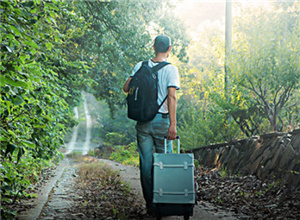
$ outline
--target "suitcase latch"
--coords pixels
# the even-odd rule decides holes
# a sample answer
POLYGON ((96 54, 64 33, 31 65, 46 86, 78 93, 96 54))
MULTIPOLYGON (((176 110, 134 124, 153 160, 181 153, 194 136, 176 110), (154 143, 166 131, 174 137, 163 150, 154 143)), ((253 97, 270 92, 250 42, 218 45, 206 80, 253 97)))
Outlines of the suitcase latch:
POLYGON ((162 170, 163 168, 163 163, 161 161, 159 164, 160 169, 162 170))
POLYGON ((184 169, 187 170, 188 168, 188 163, 186 162, 184 162, 184 169))
POLYGON ((159 190, 159 196, 162 197, 163 195, 163 191, 161 187, 159 190))
POLYGON ((184 192, 185 197, 188 197, 188 193, 189 195, 188 191, 189 193, 188 189, 185 189, 184 192))

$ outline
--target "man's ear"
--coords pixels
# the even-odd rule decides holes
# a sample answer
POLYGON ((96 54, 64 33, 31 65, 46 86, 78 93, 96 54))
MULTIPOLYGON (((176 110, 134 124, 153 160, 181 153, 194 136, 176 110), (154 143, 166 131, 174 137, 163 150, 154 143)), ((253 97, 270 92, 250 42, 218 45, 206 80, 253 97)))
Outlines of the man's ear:
POLYGON ((172 48, 172 46, 170 44, 168 51, 166 52, 170 52, 172 48))
POLYGON ((156 51, 155 48, 154 44, 153 47, 154 51, 156 51))

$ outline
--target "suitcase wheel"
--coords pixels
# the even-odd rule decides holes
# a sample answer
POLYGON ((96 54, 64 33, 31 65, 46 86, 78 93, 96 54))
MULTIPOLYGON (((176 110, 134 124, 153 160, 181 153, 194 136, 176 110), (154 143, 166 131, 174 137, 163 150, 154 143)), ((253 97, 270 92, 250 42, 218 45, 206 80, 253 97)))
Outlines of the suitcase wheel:
POLYGON ((162 218, 161 214, 160 213, 156 213, 156 220, 161 220, 162 218))

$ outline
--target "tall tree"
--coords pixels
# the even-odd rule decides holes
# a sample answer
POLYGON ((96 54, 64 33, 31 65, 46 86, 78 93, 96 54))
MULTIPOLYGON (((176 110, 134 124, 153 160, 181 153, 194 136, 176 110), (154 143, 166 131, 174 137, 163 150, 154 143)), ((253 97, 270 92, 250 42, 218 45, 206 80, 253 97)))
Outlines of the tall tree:
POLYGON ((269 11, 261 9, 247 14, 243 13, 243 17, 236 19, 237 23, 236 27, 234 49, 230 63, 233 79, 237 85, 242 87, 235 88, 242 92, 247 99, 255 99, 258 112, 262 110, 269 120, 271 130, 282 130, 284 124, 277 121, 282 121, 281 116, 281 112, 286 106, 294 92, 299 88, 300 72, 300 64, 299 60, 300 46, 299 39, 300 11, 299 4, 295 2, 294 4, 285 5, 279 4, 274 4, 273 10, 269 11), (245 94, 248 89, 248 95, 245 94))
POLYGON ((73 6, 75 11, 83 17, 85 21, 89 25, 84 35, 74 39, 74 43, 78 45, 76 54, 79 59, 88 63, 91 68, 89 72, 89 77, 94 80, 93 90, 88 89, 99 98, 106 100, 112 112, 115 112, 116 105, 120 105, 124 104, 124 96, 121 89, 122 85, 131 72, 134 64, 138 61, 148 59, 152 53, 152 39, 156 34, 161 33, 170 35, 173 40, 174 50, 175 54, 182 59, 186 59, 184 46, 189 42, 184 32, 184 28, 180 27, 179 20, 174 17, 171 13, 163 13, 171 7, 168 3, 161 3, 157 1, 114 1, 110 2, 88 1, 75 1, 73 6))

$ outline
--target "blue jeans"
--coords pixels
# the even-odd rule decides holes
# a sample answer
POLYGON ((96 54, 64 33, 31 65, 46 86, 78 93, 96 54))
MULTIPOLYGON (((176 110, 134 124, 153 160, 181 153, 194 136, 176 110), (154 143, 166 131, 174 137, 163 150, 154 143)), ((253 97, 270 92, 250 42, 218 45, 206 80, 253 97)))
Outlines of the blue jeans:
MULTIPOLYGON (((138 121, 136 125, 137 135, 137 144, 138 150, 140 157, 140 167, 141 183, 143 191, 144 198, 148 207, 150 207, 152 203, 153 195, 153 153, 154 151, 158 153, 164 153, 164 136, 166 136, 168 132, 170 122, 169 121, 169 115, 163 115, 158 113, 152 121, 144 123, 138 121)), ((172 153, 172 141, 168 140, 167 143, 167 153, 172 153)))

